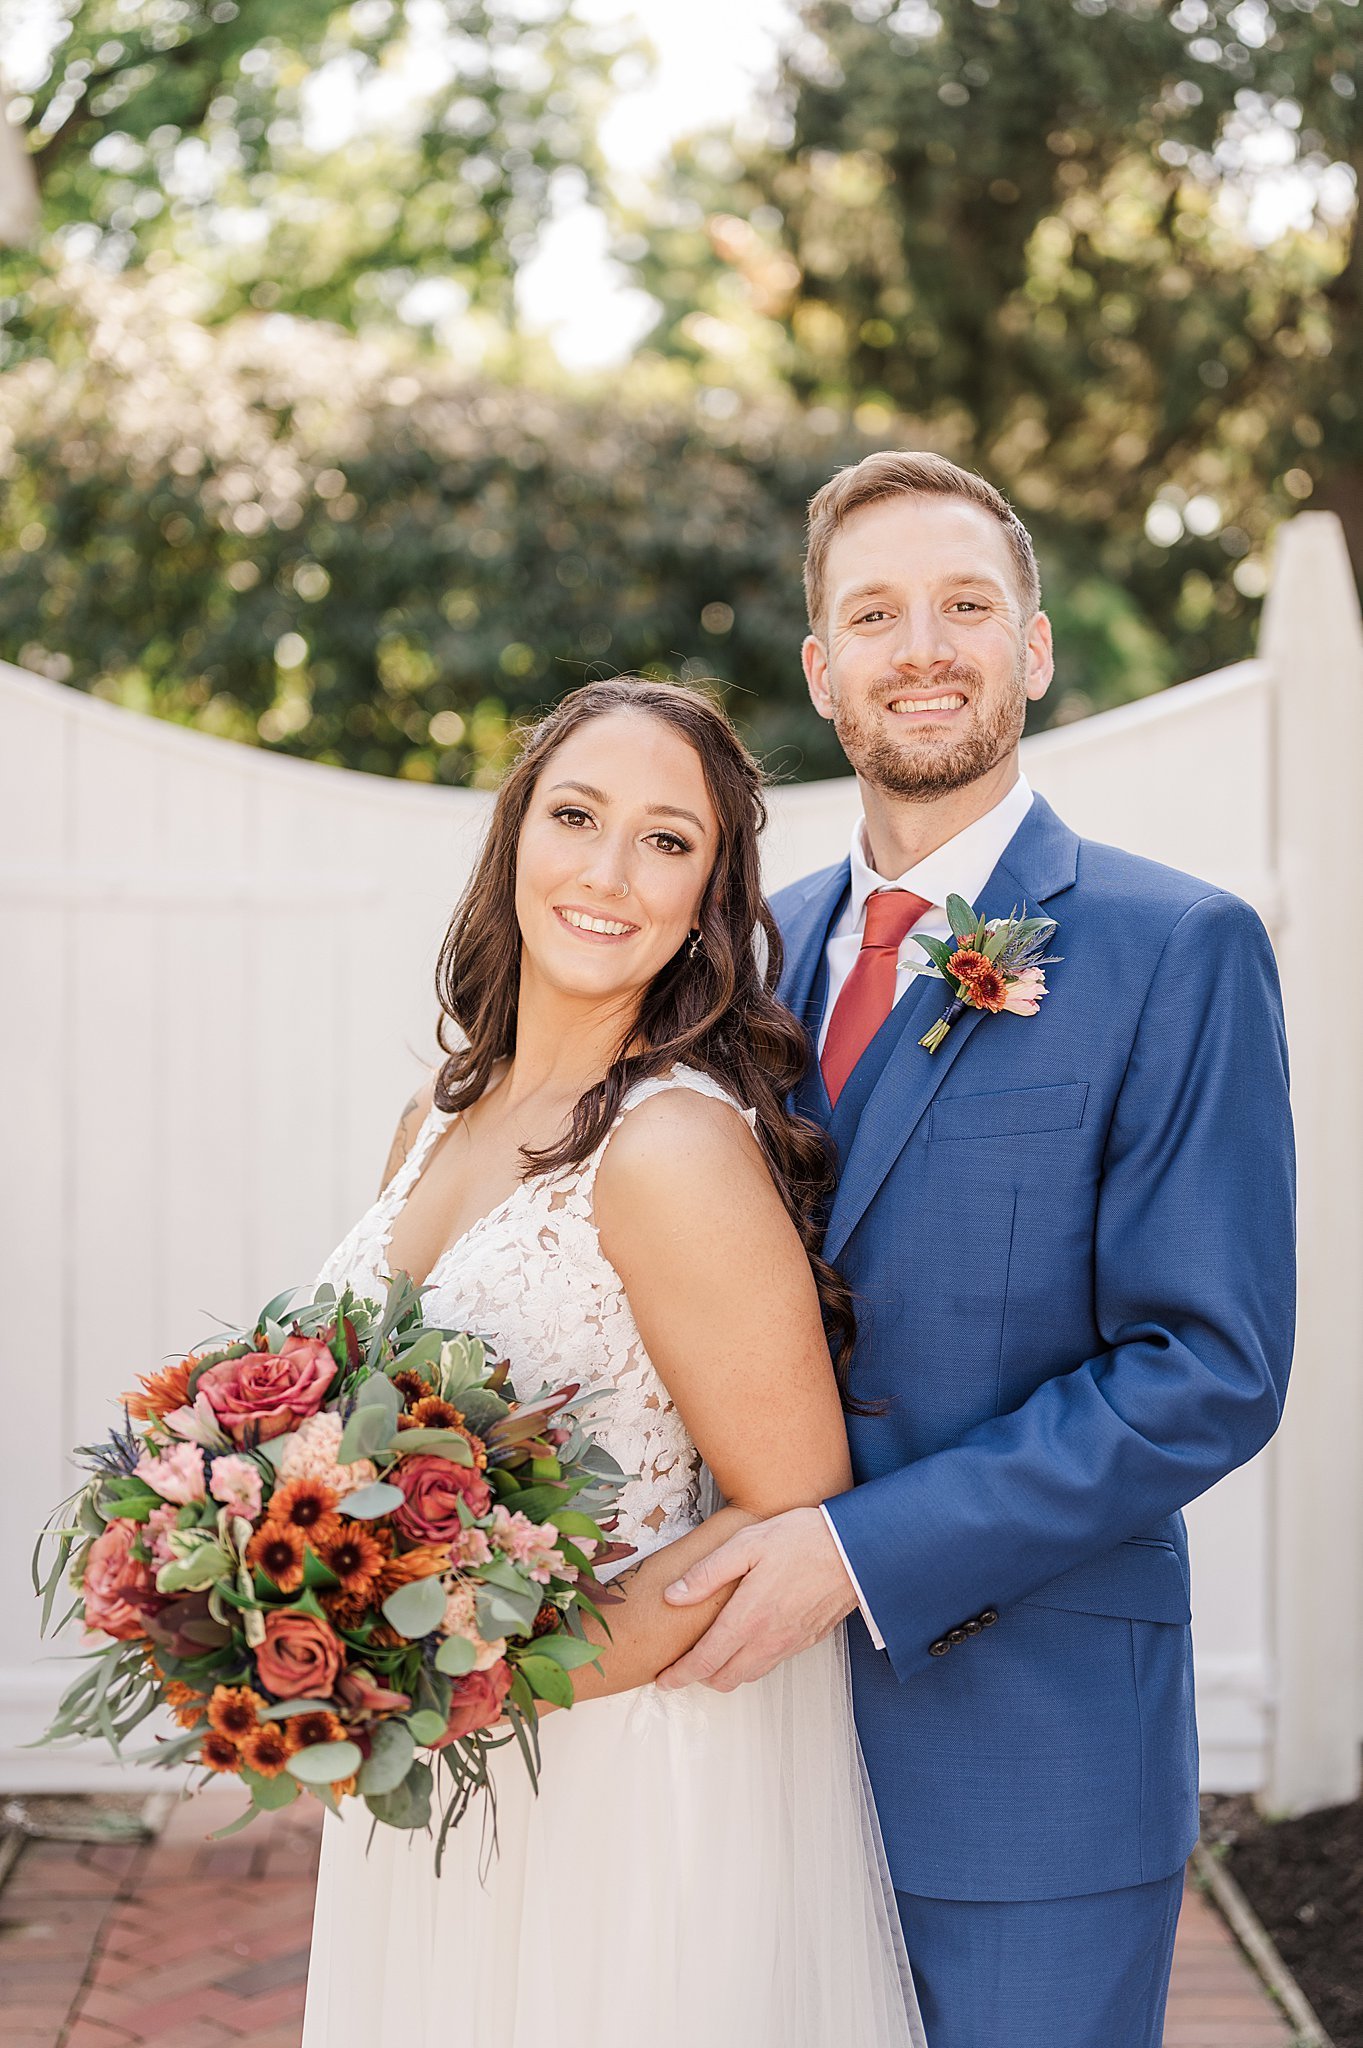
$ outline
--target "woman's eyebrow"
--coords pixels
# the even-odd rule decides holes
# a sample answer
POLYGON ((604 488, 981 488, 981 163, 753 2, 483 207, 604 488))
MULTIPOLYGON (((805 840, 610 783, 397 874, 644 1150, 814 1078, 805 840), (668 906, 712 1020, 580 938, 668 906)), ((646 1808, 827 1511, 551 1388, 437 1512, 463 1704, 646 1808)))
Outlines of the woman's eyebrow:
MULTIPOLYGON (((700 818, 685 808, 658 804, 646 806, 650 814, 683 818, 693 824, 703 834, 706 828, 700 818)), ((608 805, 611 799, 602 791, 591 785, 576 781, 564 781, 550 786, 550 794, 554 790, 575 790, 604 805, 608 805)))

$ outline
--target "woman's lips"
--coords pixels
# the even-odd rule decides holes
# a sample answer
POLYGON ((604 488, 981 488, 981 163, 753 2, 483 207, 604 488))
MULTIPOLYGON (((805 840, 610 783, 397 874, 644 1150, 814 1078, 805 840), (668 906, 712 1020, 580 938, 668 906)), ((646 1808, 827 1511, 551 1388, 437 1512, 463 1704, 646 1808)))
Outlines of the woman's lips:
POLYGON ((623 943, 636 934, 639 928, 623 920, 603 918, 600 913, 587 910, 579 906, 562 906, 554 905, 554 914, 564 928, 583 940, 608 945, 623 943), (572 920, 576 918, 589 918, 598 923, 626 927, 622 930, 598 931, 572 920))

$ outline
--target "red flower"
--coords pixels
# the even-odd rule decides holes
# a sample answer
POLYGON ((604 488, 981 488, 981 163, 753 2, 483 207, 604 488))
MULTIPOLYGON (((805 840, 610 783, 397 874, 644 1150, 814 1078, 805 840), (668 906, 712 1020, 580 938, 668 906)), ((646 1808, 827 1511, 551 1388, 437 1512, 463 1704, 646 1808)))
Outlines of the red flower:
POLYGON ((504 1658, 485 1671, 475 1671, 453 1682, 450 1712, 444 1733, 431 1747, 438 1750, 453 1741, 489 1726, 500 1717, 503 1703, 512 1683, 512 1671, 504 1658))
POLYGON ((975 949, 962 947, 951 956, 951 972, 961 984, 963 997, 975 1007, 991 1012, 1001 1011, 1007 999, 1008 989, 1002 974, 984 955, 975 949))
POLYGON ((440 1543, 457 1535, 461 1528, 458 1506, 460 1498, 476 1518, 488 1513, 492 1495, 487 1481, 478 1469, 459 1465, 443 1457, 427 1453, 419 1453, 401 1460, 392 1477, 405 1493, 404 1504, 394 1511, 393 1523, 416 1543, 440 1543))
POLYGON ((205 1393, 224 1430, 239 1444, 266 1441, 296 1429, 299 1423, 319 1411, 337 1368, 329 1348, 319 1340, 295 1335, 286 1339, 278 1353, 252 1353, 211 1366, 200 1375, 195 1391, 205 1393))

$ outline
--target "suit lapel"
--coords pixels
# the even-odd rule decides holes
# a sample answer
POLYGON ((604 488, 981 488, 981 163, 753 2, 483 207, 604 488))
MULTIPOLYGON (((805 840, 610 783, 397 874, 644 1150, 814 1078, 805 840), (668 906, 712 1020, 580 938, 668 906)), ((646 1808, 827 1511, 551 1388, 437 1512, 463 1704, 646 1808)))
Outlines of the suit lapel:
MULTIPOLYGON (((917 989, 905 995, 898 1007, 908 1013, 861 1113, 844 1156, 844 1168, 829 1216, 823 1256, 835 1261, 952 1068, 981 1024, 997 1032, 1011 1027, 972 1009, 959 1016, 936 1054, 927 1053, 917 1042, 950 1000, 947 984, 925 976, 917 989)), ((990 918, 1035 908, 1070 887, 1076 878, 1078 838, 1037 795, 974 907, 990 918)))
POLYGON ((826 950, 828 935, 846 897, 850 884, 850 862, 846 859, 835 868, 812 879, 806 898, 784 921, 785 961, 777 995, 804 1026, 811 1045, 811 1061, 795 1094, 796 1110, 827 1127, 832 1111, 815 1052, 827 985, 826 950))

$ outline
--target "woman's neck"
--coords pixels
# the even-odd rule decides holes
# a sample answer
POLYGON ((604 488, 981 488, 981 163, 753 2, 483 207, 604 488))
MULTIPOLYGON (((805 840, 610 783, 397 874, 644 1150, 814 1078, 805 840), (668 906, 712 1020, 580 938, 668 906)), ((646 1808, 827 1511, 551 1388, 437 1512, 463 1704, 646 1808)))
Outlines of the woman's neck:
POLYGON ((597 1003, 565 997, 561 991, 540 985, 523 967, 517 1010, 515 1050, 501 1084, 508 1110, 537 1097, 574 1101, 603 1077, 619 1053, 638 1001, 597 1003))

